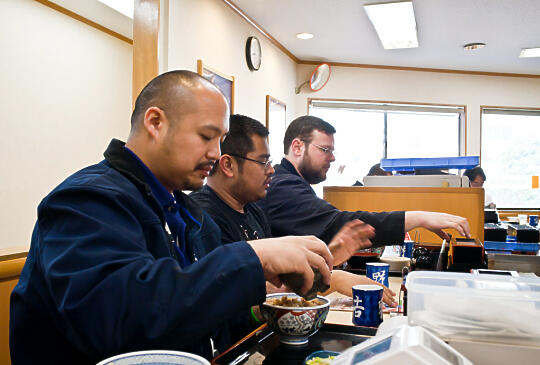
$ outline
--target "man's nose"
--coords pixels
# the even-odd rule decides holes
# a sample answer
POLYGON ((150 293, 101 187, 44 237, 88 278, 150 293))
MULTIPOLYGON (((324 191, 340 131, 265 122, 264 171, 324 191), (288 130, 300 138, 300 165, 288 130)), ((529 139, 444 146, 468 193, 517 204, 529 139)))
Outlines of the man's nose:
POLYGON ((329 156, 329 161, 331 162, 335 161, 335 156, 333 152, 331 152, 329 156))
POLYGON ((220 146, 220 142, 218 141, 214 143, 213 143, 211 147, 207 153, 207 158, 210 160, 218 160, 221 156, 220 146))

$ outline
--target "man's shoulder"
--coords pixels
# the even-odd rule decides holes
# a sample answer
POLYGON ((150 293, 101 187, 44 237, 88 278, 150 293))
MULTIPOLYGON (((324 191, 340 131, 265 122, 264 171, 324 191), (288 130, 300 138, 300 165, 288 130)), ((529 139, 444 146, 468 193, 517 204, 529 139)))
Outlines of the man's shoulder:
POLYGON ((86 167, 74 173, 68 177, 54 189, 53 189, 49 195, 52 195, 63 191, 76 189, 87 190, 97 190, 123 192, 128 192, 132 189, 136 189, 135 185, 125 176, 113 168, 104 160, 99 163, 86 167))
POLYGON ((292 173, 286 169, 276 169, 276 173, 274 174, 270 183, 269 189, 267 191, 268 195, 272 195, 279 191, 286 191, 292 193, 291 188, 293 191, 302 190, 309 190, 312 188, 310 186, 304 178, 296 174, 292 173))
POLYGON ((89 166, 78 171, 68 177, 43 198, 38 207, 38 219, 50 208, 55 209, 59 207, 70 207, 75 210, 93 209, 93 214, 101 215, 101 208, 105 209, 105 206, 111 207, 120 205, 127 206, 131 209, 138 207, 137 209, 146 209, 141 206, 148 206, 144 196, 141 192, 128 178, 110 166, 105 160, 97 164, 89 166))
POLYGON ((264 213, 262 208, 254 202, 252 203, 247 203, 244 208, 245 211, 255 216, 257 220, 261 221, 262 220, 266 220, 266 217, 264 213))
POLYGON ((217 195, 208 185, 204 185, 201 189, 191 192, 188 197, 189 198, 217 222, 224 218, 228 217, 231 213, 230 212, 231 208, 222 201, 217 195))
POLYGON ((217 198, 207 185, 204 186, 198 190, 192 192, 187 196, 195 202, 206 211, 215 207, 217 198))
POLYGON ((301 184, 306 183, 304 179, 300 176, 290 171, 287 167, 282 164, 279 164, 274 166, 275 172, 270 183, 271 186, 281 183, 288 183, 288 182, 297 184, 301 184))
POLYGON ((285 158, 281 163, 274 165, 274 169, 275 171, 274 176, 285 176, 290 175, 295 176, 295 174, 293 174, 287 166, 288 161, 285 161, 285 158))

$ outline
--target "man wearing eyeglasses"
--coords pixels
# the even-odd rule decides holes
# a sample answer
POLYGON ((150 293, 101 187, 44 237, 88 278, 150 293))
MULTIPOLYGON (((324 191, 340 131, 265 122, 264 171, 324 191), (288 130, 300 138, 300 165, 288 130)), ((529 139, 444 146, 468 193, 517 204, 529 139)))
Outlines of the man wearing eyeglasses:
MULTIPOLYGON (((274 172, 271 162, 269 149, 267 141, 268 131, 260 122, 243 115, 231 115, 229 122, 229 131, 221 146, 222 155, 211 171, 205 186, 189 195, 212 217, 222 231, 222 242, 227 243, 245 240, 254 240, 273 237, 268 221, 261 209, 253 203, 264 198, 274 172)), ((358 246, 371 231, 366 225, 357 221, 350 223, 335 236, 328 247, 334 256, 334 263, 339 264, 348 258, 352 252, 348 252, 347 248, 358 246)), ((351 286, 359 284, 378 284, 368 278, 334 269, 331 276, 330 291, 338 291, 346 295, 351 296, 351 286)), ((383 300, 389 305, 395 305, 393 292, 385 287, 383 300)))
POLYGON ((274 171, 266 139, 268 131, 262 124, 255 120, 242 115, 231 115, 229 122, 229 132, 221 146, 223 156, 215 163, 205 186, 190 195, 211 216, 221 229, 223 243, 271 237, 271 232, 260 208, 252 203, 265 197, 274 171))
MULTIPOLYGON (((313 235, 328 243, 347 222, 358 219, 374 227, 375 233, 370 242, 366 240, 359 242, 357 249, 373 246, 391 245, 403 242, 405 232, 418 227, 423 227, 434 232, 443 238, 449 239, 448 234, 442 230, 448 228, 456 229, 461 235, 470 237, 469 225, 465 218, 443 213, 415 211, 405 212, 401 211, 373 213, 362 211, 351 212, 341 211, 322 199, 318 198, 310 185, 324 181, 331 164, 335 160, 334 151, 334 135, 336 131, 333 126, 321 119, 313 116, 301 116, 290 123, 284 136, 284 151, 285 155, 280 164, 274 166, 275 172, 265 198, 256 203, 268 217, 273 236, 296 235, 313 235)), ((334 262, 342 261, 334 255, 334 262)))

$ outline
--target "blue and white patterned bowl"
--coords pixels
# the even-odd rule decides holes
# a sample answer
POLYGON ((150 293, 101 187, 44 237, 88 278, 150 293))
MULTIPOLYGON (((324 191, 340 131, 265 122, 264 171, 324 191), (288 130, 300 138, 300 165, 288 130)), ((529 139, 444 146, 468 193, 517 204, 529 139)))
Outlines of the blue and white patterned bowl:
MULTIPOLYGON (((320 296, 316 297, 324 304, 312 307, 286 307, 271 305, 266 302, 260 305, 261 312, 267 323, 269 328, 280 335, 280 341, 285 344, 290 345, 303 345, 308 343, 308 337, 316 333, 321 327, 325 320, 329 310, 330 301, 324 297, 320 296)), ((294 293, 277 293, 267 295, 266 300, 273 298, 280 298, 284 296, 291 298, 302 298, 294 293)))
POLYGON ((166 365, 170 364, 183 365, 211 365, 208 361, 202 357, 190 353, 184 352, 161 350, 151 350, 149 351, 144 351, 132 352, 119 355, 106 359, 98 363, 97 365, 131 365, 135 364, 158 365, 166 365))

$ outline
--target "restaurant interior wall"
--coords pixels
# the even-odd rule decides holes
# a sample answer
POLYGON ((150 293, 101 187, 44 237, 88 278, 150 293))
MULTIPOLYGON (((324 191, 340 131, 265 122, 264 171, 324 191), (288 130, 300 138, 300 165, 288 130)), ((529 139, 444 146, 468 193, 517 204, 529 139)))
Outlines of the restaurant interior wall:
MULTIPOLYGON (((495 105, 520 107, 540 107, 540 78, 491 76, 433 72, 352 67, 334 66, 331 70, 330 80, 320 92, 311 92, 305 87, 296 99, 296 109, 301 113, 307 113, 308 98, 327 98, 361 100, 444 104, 466 105, 466 155, 480 155, 480 105, 495 105)), ((302 82, 309 78, 315 66, 311 65, 299 64, 297 68, 297 84, 302 82)))
MULTIPOLYGON (((168 2, 168 11, 161 6, 160 13, 162 22, 168 19, 168 51, 167 70, 184 69, 196 71, 197 60, 201 59, 204 64, 224 74, 235 76, 234 112, 247 115, 265 123, 266 115, 266 94, 285 102, 287 109, 287 122, 296 116, 294 108, 295 102, 296 63, 267 39, 256 29, 237 14, 221 0, 176 0, 168 2), (262 53, 262 62, 259 71, 250 71, 246 63, 245 52, 246 39, 251 36, 256 36, 261 43, 262 53)), ((274 161, 282 156, 273 156, 274 161)))
POLYGON ((99 161, 111 137, 125 139, 129 131, 129 121, 131 106, 132 45, 32 0, 1 0, 0 8, 0 47, 3 51, 2 64, 0 71, 1 88, 0 103, 3 113, 0 151, 2 168, 0 198, 2 209, 0 213, 1 229, 0 248, 29 245, 38 204, 47 193, 69 175, 82 167, 99 161))

